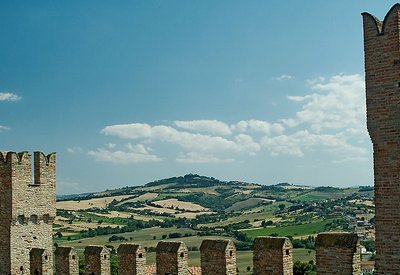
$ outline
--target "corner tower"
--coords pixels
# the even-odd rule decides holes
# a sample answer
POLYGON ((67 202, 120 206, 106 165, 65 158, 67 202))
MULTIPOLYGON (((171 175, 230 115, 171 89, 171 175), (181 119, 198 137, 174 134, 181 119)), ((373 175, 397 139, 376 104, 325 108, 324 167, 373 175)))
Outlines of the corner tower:
POLYGON ((376 229, 376 268, 377 274, 397 274, 400 269, 400 169, 400 27, 400 4, 395 4, 390 10, 382 22, 375 17, 367 13, 363 13, 365 64, 366 98, 367 110, 367 126, 373 144, 374 154, 375 215, 376 229))
POLYGON ((0 153, 0 242, 0 274, 30 274, 30 254, 33 249, 41 249, 45 251, 50 265, 47 269, 49 274, 53 274, 52 267, 52 225, 56 215, 55 196, 56 174, 56 157, 54 153, 47 155, 47 156, 40 152, 35 152, 33 166, 34 176, 32 179, 32 164, 31 155, 26 152, 17 153, 13 152, 4 153, 0 153))

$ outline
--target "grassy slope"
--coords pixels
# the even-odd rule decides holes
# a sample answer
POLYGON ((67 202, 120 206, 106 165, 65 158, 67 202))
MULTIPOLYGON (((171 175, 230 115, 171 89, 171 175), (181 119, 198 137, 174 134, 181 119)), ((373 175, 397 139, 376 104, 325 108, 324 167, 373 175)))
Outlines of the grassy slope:
POLYGON ((324 221, 319 220, 319 221, 312 222, 307 224, 297 225, 282 227, 272 227, 255 229, 245 230, 241 231, 245 233, 249 236, 253 238, 259 236, 266 236, 275 233, 281 236, 302 236, 306 235, 315 234, 324 231, 325 225, 333 220, 322 220, 324 221))

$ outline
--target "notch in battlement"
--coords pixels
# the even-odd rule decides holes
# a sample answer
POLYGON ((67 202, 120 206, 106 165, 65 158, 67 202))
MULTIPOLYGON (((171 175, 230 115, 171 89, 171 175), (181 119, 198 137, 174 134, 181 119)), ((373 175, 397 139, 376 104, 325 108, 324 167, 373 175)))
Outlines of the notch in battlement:
POLYGON ((384 35, 391 32, 391 28, 398 28, 398 24, 400 12, 400 4, 396 2, 388 12, 385 17, 383 21, 381 21, 376 17, 366 12, 362 13, 364 24, 364 32, 376 35, 384 35))
POLYGON ((32 164, 32 159, 31 155, 26 151, 17 153, 15 152, 0 152, 0 167, 4 172, 4 173, 9 175, 8 179, 12 182, 17 182, 21 181, 30 184, 42 184, 46 183, 55 184, 56 170, 56 153, 51 153, 47 155, 43 153, 38 151, 34 152, 34 156, 33 165, 32 164), (32 177, 32 171, 34 172, 32 177))

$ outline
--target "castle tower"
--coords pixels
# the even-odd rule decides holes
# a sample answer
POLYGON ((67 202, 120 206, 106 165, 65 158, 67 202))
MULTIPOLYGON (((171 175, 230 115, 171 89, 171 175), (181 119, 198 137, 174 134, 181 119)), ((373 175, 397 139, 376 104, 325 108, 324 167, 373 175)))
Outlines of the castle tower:
POLYGON ((394 274, 399 272, 400 268, 400 170, 400 71, 400 4, 395 4, 387 14, 383 22, 368 13, 363 13, 365 64, 366 98, 367 108, 367 126, 373 144, 374 154, 375 207, 376 237, 376 268, 377 274, 394 274))
MULTIPOLYGON (((55 194, 56 176, 56 157, 55 153, 47 155, 47 156, 40 152, 34 152, 34 177, 32 180, 32 166, 31 155, 26 152, 17 153, 11 152, 6 153, 0 153, 0 236, 0 274, 30 274, 30 253, 33 248, 39 249, 43 249, 48 258, 49 268, 52 273, 52 253, 47 253, 52 251, 52 226, 56 213, 55 202, 56 198, 55 194)), ((37 255, 36 250, 33 254, 37 255)))
POLYGON ((347 275, 351 274, 358 275, 361 273, 360 264, 360 246, 357 234, 353 233, 332 232, 328 233, 319 233, 316 239, 316 253, 317 275, 328 275, 332 274, 343 275, 347 275))
POLYGON ((110 265, 110 254, 109 250, 105 247, 101 246, 87 246, 84 251, 85 261, 85 274, 88 275, 109 275, 111 274, 110 265))
POLYGON ((292 244, 288 238, 284 237, 271 237, 258 237, 254 239, 253 248, 253 269, 255 275, 293 275, 293 248, 292 244))
POLYGON ((78 275, 79 273, 79 261, 77 253, 75 249, 71 247, 63 247, 59 246, 55 251, 55 256, 56 274, 59 275, 78 275))
POLYGON ((188 275, 188 250, 186 246, 183 242, 173 242, 161 241, 157 244, 156 251, 156 275, 165 275, 167 274, 172 275, 188 275))
POLYGON ((118 275, 146 275, 146 254, 144 249, 138 244, 122 244, 117 248, 118 262, 118 275))
POLYGON ((207 239, 202 241, 200 248, 201 260, 201 267, 202 275, 230 275, 237 274, 236 267, 236 248, 234 244, 231 240, 215 240, 207 239))

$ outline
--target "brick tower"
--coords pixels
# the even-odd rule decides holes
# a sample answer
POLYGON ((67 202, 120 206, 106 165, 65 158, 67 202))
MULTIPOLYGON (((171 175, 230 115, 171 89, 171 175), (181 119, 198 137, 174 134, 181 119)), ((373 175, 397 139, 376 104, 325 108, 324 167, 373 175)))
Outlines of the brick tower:
POLYGON ((41 254, 45 255, 48 266, 44 270, 49 270, 45 274, 53 274, 52 267, 52 227, 53 221, 56 215, 55 200, 56 168, 56 157, 54 153, 46 156, 40 152, 34 152, 34 179, 32 179, 32 166, 31 155, 25 152, 19 153, 10 152, 6 153, 0 153, 0 222, 0 274, 30 274, 30 255, 33 248, 46 250, 41 254))
POLYGON ((400 20, 400 4, 395 4, 386 15, 383 23, 369 13, 363 13, 365 64, 366 98, 367 108, 367 126, 373 144, 374 154, 375 207, 376 235, 376 268, 377 274, 398 274, 400 267, 400 148, 400 32, 399 28, 400 20))

